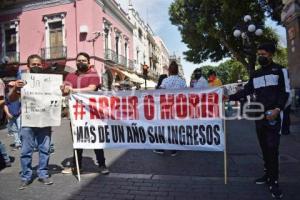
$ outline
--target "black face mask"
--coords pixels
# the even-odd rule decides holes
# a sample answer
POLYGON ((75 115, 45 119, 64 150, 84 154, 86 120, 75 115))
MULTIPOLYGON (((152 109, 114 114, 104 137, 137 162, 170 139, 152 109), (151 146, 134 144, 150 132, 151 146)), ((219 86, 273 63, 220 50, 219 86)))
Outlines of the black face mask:
POLYGON ((30 69, 30 73, 43 73, 43 68, 39 67, 31 67, 30 69))
POLYGON ((85 72, 88 70, 88 64, 82 63, 77 63, 77 67, 78 71, 85 72))
POLYGON ((261 66, 265 66, 269 64, 270 62, 268 58, 264 56, 259 56, 258 58, 258 62, 261 66))

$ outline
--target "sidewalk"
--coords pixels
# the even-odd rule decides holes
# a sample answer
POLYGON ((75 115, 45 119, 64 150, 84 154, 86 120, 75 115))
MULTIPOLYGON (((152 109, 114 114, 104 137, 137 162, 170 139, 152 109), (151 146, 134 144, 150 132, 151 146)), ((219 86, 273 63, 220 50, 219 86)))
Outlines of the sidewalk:
MULTIPOLYGON (((123 199, 162 200, 177 199, 182 200, 186 199, 221 200, 267 200, 272 198, 265 185, 255 185, 253 181, 256 177, 262 175, 262 160, 255 134, 254 123, 241 120, 227 122, 228 146, 228 184, 224 186, 223 153, 182 151, 175 157, 155 155, 151 150, 105 150, 107 164, 111 171, 110 175, 104 176, 97 173, 97 168, 94 161, 95 156, 92 150, 84 150, 84 172, 80 183, 74 176, 61 174, 62 164, 68 162, 72 154, 71 141, 68 128, 68 122, 64 120, 62 126, 53 129, 53 137, 55 145, 55 154, 51 156, 50 165, 52 177, 55 182, 52 186, 45 186, 35 180, 31 186, 22 192, 18 190, 19 181, 18 177, 19 167, 19 159, 18 152, 12 152, 9 147, 9 153, 16 158, 13 167, 4 169, 0 173, 0 200, 48 200, 52 199, 63 200, 123 199)), ((282 136, 280 153, 281 151, 281 176, 280 181, 284 194, 284 199, 291 200, 298 199, 297 194, 300 187, 300 153, 300 129, 292 130, 292 135, 282 136)), ((13 139, 6 136, 6 130, 0 130, 0 139, 7 144, 11 143, 13 139)), ((37 162, 37 153, 35 153, 34 166, 37 162)))

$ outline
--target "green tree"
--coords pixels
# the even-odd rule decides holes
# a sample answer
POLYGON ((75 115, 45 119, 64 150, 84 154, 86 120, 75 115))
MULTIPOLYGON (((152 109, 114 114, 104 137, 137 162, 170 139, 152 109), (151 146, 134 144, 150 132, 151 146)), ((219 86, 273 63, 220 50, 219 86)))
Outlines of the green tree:
POLYGON ((263 36, 257 37, 254 35, 250 35, 247 49, 246 50, 242 40, 234 37, 233 32, 234 27, 238 24, 242 24, 242 17, 246 14, 250 14, 253 19, 253 23, 258 24, 264 24, 265 20, 265 11, 258 0, 250 0, 239 2, 232 0, 175 0, 171 5, 169 9, 171 23, 177 26, 181 34, 183 42, 187 45, 188 49, 184 54, 187 60, 196 63, 200 63, 209 59, 212 61, 218 61, 227 57, 233 57, 244 65, 250 74, 253 73, 256 61, 256 46, 263 41, 271 41, 278 42, 278 37, 272 29, 266 28, 265 27, 263 36))
POLYGON ((278 47, 275 54, 273 58, 274 62, 275 62, 285 67, 288 67, 288 52, 287 48, 279 47, 278 47))
POLYGON ((265 11, 266 11, 267 15, 271 17, 273 19, 271 20, 277 21, 278 24, 281 24, 281 14, 284 4, 283 6, 282 0, 259 0, 259 2, 265 11))
MULTIPOLYGON (((202 71, 203 76, 207 79, 208 77, 207 75, 210 70, 214 70, 216 73, 218 77, 222 82, 224 84, 235 83, 240 79, 244 81, 247 81, 249 78, 247 71, 243 65, 238 61, 233 59, 231 59, 224 62, 217 66, 211 66, 209 65, 200 67, 202 71)), ((191 80, 193 79, 193 75, 192 73, 191 80)))

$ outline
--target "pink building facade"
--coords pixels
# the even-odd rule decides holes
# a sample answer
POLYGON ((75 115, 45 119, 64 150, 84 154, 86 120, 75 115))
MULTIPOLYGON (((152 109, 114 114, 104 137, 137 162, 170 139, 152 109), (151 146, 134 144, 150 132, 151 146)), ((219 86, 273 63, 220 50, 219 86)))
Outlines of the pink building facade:
POLYGON ((9 58, 10 62, 20 63, 20 65, 25 65, 28 56, 32 54, 39 54, 44 58, 46 65, 57 63, 64 65, 71 68, 75 68, 75 61, 77 53, 82 52, 87 52, 91 57, 91 64, 95 66, 100 75, 103 71, 105 65, 113 69, 121 69, 130 71, 133 67, 133 27, 126 17, 126 14, 114 0, 37 0, 33 1, 29 0, 20 0, 13 5, 7 5, 0 9, 0 54, 1 58, 9 58))

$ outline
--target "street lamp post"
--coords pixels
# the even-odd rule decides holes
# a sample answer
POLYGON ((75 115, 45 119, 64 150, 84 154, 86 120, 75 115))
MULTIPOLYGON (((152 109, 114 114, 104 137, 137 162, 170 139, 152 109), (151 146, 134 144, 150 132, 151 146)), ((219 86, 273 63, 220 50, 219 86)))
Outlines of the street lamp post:
POLYGON ((143 72, 145 83, 145 90, 147 90, 147 79, 149 66, 145 64, 143 66, 143 72))
POLYGON ((255 67, 251 65, 255 65, 256 58, 256 54, 251 50, 255 49, 255 47, 253 43, 251 42, 250 37, 253 36, 261 36, 263 33, 261 26, 257 25, 254 24, 250 15, 245 15, 243 18, 243 23, 236 26, 233 32, 234 37, 239 38, 241 37, 242 39, 243 45, 243 49, 244 53, 248 55, 248 59, 249 67, 250 71, 249 72, 251 76, 255 67))

